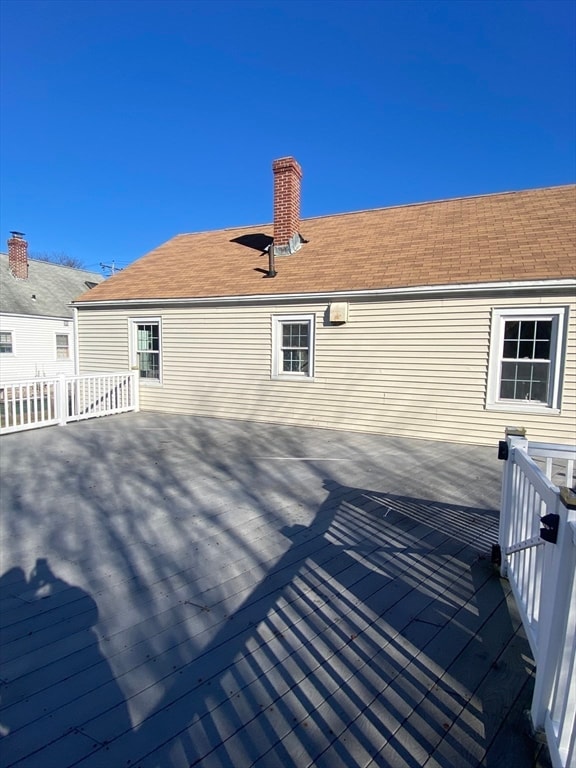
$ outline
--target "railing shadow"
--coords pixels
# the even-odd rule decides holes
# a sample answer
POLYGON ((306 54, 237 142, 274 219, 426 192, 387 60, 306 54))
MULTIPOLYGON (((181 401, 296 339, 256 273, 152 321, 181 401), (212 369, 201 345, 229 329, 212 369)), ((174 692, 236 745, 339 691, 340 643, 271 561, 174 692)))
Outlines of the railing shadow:
MULTIPOLYGON (((92 630, 98 614, 93 597, 53 575, 46 561, 40 561, 28 580, 15 568, 4 575, 0 588, 10 596, 5 629, 26 621, 33 629, 27 659, 34 669, 20 678, 34 695, 41 686, 46 652, 60 659, 58 686, 45 679, 45 698, 30 695, 9 684, 0 715, 4 733, 3 765, 52 766, 138 766, 145 768, 192 766, 335 766, 342 765, 423 766, 432 755, 441 766, 467 765, 502 765, 487 758, 499 732, 486 671, 497 676, 509 638, 516 632, 507 612, 506 595, 485 558, 497 534, 495 512, 347 486, 328 477, 324 481, 325 497, 309 525, 292 525, 281 529, 290 545, 266 572, 260 573, 253 589, 230 615, 218 615, 208 644, 195 639, 191 651, 181 647, 165 648, 164 675, 155 675, 156 657, 146 661, 156 702, 136 726, 129 721, 126 701, 92 630), (37 740, 45 739, 41 752, 27 754, 17 731, 33 720, 37 740), (78 643, 56 650, 53 645, 85 633, 80 669, 73 666, 78 643), (51 631, 63 622, 70 627, 70 635, 51 631), (51 699, 50 714, 41 712, 41 702, 51 699)), ((217 606, 199 600, 193 584, 188 591, 189 629, 217 606)))

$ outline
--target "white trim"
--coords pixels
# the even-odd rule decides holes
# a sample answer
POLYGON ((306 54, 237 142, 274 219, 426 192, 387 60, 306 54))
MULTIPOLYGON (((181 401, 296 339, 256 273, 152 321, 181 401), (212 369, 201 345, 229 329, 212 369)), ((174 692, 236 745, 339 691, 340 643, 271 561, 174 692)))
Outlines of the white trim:
POLYGON ((515 291, 527 292, 544 289, 552 290, 576 288, 576 279, 567 278, 552 280, 499 282, 449 285, 404 287, 383 289, 279 294, 254 294, 243 296, 224 296, 168 298, 109 300, 74 302, 75 307, 96 309, 109 307, 152 306, 163 306, 196 304, 272 303, 280 301, 301 301, 324 300, 332 298, 359 298, 432 295, 442 294, 483 293, 490 291, 497 293, 515 291))
POLYGON ((163 337, 162 320, 161 316, 137 316, 137 317, 128 317, 130 369, 138 371, 138 380, 139 384, 157 386, 162 384, 163 371, 162 350, 162 341, 163 337), (139 376, 139 368, 137 356, 137 325, 157 324, 159 331, 159 341, 158 358, 159 374, 158 378, 144 378, 139 376))
POLYGON ((493 308, 492 315, 486 402, 486 409, 492 411, 513 412, 529 414, 560 414, 561 385, 565 331, 569 312, 568 307, 540 306, 538 307, 523 307, 493 308), (529 402, 500 399, 499 393, 502 350, 505 321, 515 319, 522 320, 531 318, 550 319, 553 324, 553 334, 550 355, 550 375, 548 403, 529 402))
POLYGON ((69 361, 72 359, 71 339, 70 338, 71 335, 69 330, 65 331, 57 330, 54 332, 55 348, 55 362, 64 360, 69 361), (66 357, 58 357, 58 336, 65 336, 67 339, 67 344, 66 349, 68 353, 66 357))
POLYGON ((271 378, 274 380, 291 381, 305 381, 309 382, 314 380, 315 334, 315 324, 316 316, 313 312, 309 314, 293 314, 271 315, 271 321, 272 343, 272 355, 271 378), (281 365, 282 341, 282 328, 285 323, 303 324, 307 322, 309 330, 309 339, 308 350, 309 354, 308 369, 308 373, 296 372, 286 372, 282 370, 281 365))
POLYGON ((74 374, 79 376, 79 338, 78 315, 78 311, 77 307, 73 307, 73 333, 74 355, 74 359, 73 363, 74 367, 74 374))
MULTIPOLYGON (((59 320, 71 322, 73 321, 74 315, 62 316, 50 316, 38 314, 26 313, 15 313, 3 311, 0 311, 0 316, 3 317, 26 318, 31 318, 47 320, 59 320)), ((74 310, 77 306, 68 305, 74 310)))

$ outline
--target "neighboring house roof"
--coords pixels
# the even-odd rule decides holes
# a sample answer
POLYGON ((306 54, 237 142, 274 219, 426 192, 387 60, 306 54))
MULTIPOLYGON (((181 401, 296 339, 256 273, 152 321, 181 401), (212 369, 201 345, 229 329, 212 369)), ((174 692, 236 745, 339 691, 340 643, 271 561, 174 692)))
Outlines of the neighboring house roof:
POLYGON ((70 302, 104 279, 100 274, 89 271, 77 269, 43 261, 28 259, 28 279, 15 278, 9 268, 9 258, 7 254, 0 254, 0 313, 50 317, 73 317, 73 311, 70 302))
POLYGON ((258 296, 323 293, 561 279, 576 277, 576 233, 575 222, 576 185, 572 185, 448 200, 305 219, 298 226, 305 244, 293 254, 275 257, 277 276, 267 280, 268 256, 264 249, 272 242, 272 225, 244 227, 176 236, 81 297, 80 302, 258 296))

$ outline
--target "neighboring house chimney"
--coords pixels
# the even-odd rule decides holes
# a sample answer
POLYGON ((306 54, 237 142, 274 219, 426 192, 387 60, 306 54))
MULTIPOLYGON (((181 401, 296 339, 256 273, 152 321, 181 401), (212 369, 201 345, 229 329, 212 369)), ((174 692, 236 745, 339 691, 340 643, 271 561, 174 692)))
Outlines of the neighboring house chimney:
POLYGON ((28 244, 24 237, 24 233, 12 231, 11 236, 8 240, 9 269, 16 278, 23 279, 28 279, 28 244))
POLYGON ((300 220, 300 195, 302 172, 301 167, 293 157, 285 157, 273 161, 272 167, 274 175, 274 244, 273 249, 275 255, 284 255, 293 253, 301 248, 302 240, 299 234, 300 220))

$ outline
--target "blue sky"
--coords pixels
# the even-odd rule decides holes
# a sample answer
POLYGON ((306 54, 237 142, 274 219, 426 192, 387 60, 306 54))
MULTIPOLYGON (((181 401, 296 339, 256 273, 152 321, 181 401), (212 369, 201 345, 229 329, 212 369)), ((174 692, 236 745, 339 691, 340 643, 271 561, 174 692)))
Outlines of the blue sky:
POLYGON ((575 181, 576 3, 566 0, 434 1, 212 0, 208 2, 137 0, 0 0, 1 57, 0 232, 2 251, 10 230, 25 231, 32 252, 65 252, 99 272, 99 262, 124 266, 177 233, 269 222, 272 214, 272 159, 293 154, 303 167, 302 213, 303 217, 453 197, 569 183, 575 181))

